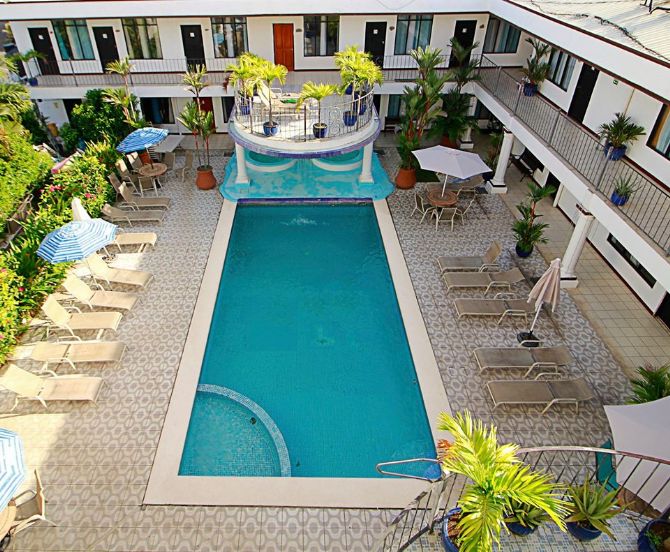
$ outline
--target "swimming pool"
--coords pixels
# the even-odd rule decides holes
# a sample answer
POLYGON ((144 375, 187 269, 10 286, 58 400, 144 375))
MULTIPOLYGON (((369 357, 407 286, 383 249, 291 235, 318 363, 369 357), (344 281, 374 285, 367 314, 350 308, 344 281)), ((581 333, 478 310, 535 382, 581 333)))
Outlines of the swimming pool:
POLYGON ((237 205, 178 474, 190 476, 270 476, 358 478, 376 478, 375 464, 388 460, 435 456, 434 443, 374 209, 370 203, 351 205, 237 205))

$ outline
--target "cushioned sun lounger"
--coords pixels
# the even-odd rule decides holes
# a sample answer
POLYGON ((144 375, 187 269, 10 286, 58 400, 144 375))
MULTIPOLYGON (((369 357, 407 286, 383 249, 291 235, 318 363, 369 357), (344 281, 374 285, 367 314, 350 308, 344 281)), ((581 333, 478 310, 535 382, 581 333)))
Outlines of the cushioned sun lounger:
POLYGON ((20 399, 39 401, 46 408, 48 401, 88 401, 95 402, 102 386, 103 380, 99 377, 91 377, 79 375, 51 376, 37 376, 12 364, 8 364, 0 373, 0 386, 18 395, 11 410, 15 409, 20 399))
POLYGON ((127 222, 131 227, 133 223, 142 222, 154 222, 161 223, 165 215, 165 210, 137 210, 133 211, 129 210, 124 210, 105 204, 102 209, 102 213, 104 218, 113 223, 127 222))
POLYGON ((543 405, 542 415, 554 404, 565 403, 574 404, 577 410, 580 402, 590 400, 594 396, 590 387, 582 377, 565 380, 497 380, 488 382, 487 387, 496 408, 501 405, 543 405))
POLYGON ((153 275, 148 272, 138 270, 111 268, 98 254, 93 254, 86 259, 86 263, 93 277, 97 281, 103 281, 109 284, 120 284, 144 287, 153 279, 153 275))
POLYGON ((55 364, 67 363, 73 368, 79 363, 110 363, 118 365, 122 359, 126 346, 123 342, 119 341, 102 342, 98 341, 82 341, 68 342, 61 341, 57 342, 40 342, 16 347, 12 354, 12 360, 29 360, 42 363, 42 369, 46 370, 50 365, 55 364))
POLYGON ((133 247, 138 247, 137 252, 143 252, 149 244, 153 248, 157 241, 157 234, 153 232, 126 232, 122 233, 117 233, 115 240, 111 245, 115 245, 119 251, 122 251, 122 247, 126 246, 133 247))
POLYGON ((447 294, 454 288, 486 288, 484 293, 488 293, 492 287, 502 287, 509 290, 512 284, 518 283, 524 280, 524 276, 517 267, 510 270, 502 272, 480 272, 476 273, 460 272, 443 272, 442 277, 444 282, 447 287, 447 294))
POLYGON ((50 323, 50 327, 52 327, 69 332, 72 336, 76 336, 76 332, 97 330, 97 334, 96 339, 99 339, 106 330, 111 330, 116 332, 123 315, 121 313, 112 311, 104 312, 71 313, 65 308, 57 302, 56 298, 50 295, 40 309, 46 316, 50 323))
POLYGON ((497 260, 502 250, 500 242, 494 240, 483 256, 438 256, 437 263, 441 272, 452 271, 482 271, 494 269, 499 269, 497 260))
POLYGON ((459 319, 465 316, 478 316, 499 317, 498 323, 499 325, 506 316, 521 316, 527 321, 528 315, 535 313, 534 304, 530 303, 523 299, 478 299, 461 298, 453 300, 459 319))
POLYGON ((472 352, 481 372, 488 369, 526 369, 524 377, 528 377, 535 368, 552 369, 555 373, 559 366, 567 366, 574 360, 566 346, 558 346, 554 347, 524 347, 490 348, 485 347, 477 348, 472 352))
MULTIPOLYGON (((56 295, 57 299, 75 300, 86 305, 90 308, 113 308, 126 311, 132 309, 140 298, 137 294, 117 291, 94 290, 72 273, 67 276, 62 285, 67 294, 62 296, 56 295)), ((94 285, 101 287, 98 283, 94 285)))

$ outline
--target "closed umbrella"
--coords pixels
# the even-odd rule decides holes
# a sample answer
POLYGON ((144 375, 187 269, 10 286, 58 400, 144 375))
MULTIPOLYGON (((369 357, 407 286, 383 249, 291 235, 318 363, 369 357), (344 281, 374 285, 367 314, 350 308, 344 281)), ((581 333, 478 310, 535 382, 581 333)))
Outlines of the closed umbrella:
POLYGON ((550 304, 553 312, 558 304, 560 296, 560 259, 556 258, 551 262, 549 267, 539 279, 529 293, 528 302, 530 303, 534 301, 536 311, 534 319, 528 332, 520 332, 517 337, 520 342, 529 341, 538 343, 538 339, 533 334, 534 329, 544 302, 550 304))
POLYGON ((26 473, 23 454, 23 448, 21 439, 17 433, 0 427, 0 510, 6 505, 16 493, 25 478, 26 473))
POLYGON ((444 195, 447 181, 446 174, 461 179, 466 179, 476 175, 488 172, 491 170, 477 154, 439 145, 412 152, 419 162, 422 169, 429 170, 440 173, 445 174, 445 181, 443 186, 442 193, 444 195))
POLYGON ((117 146, 117 151, 124 153, 138 152, 144 150, 148 152, 148 148, 156 145, 163 141, 168 135, 167 129, 162 129, 151 127, 145 127, 134 131, 124 138, 117 146))
POLYGON ((90 216, 84 207, 81 201, 77 196, 72 199, 71 205, 73 217, 73 221, 77 221, 92 220, 90 216))
POLYGON ((92 220, 73 221, 50 233, 44 238, 37 251, 38 256, 52 263, 68 262, 81 260, 96 252, 114 241, 117 230, 117 226, 101 219, 90 219, 92 220))
MULTIPOLYGON (((670 461, 670 438, 668 438, 668 420, 670 420, 670 396, 642 404, 605 406, 604 408, 611 427, 615 450, 642 455, 663 460, 670 461)), ((616 481, 623 486, 662 513, 670 508, 670 466, 646 460, 639 461, 631 458, 623 458, 618 461, 616 467, 616 481)))

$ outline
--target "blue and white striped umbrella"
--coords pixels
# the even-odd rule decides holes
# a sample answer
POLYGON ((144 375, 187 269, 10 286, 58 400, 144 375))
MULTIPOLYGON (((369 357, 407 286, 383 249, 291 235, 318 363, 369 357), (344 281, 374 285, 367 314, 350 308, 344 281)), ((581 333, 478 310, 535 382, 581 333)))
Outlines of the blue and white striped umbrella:
POLYGON ((78 261, 84 259, 114 241, 117 230, 117 226, 101 219, 89 219, 91 220, 73 221, 50 233, 45 237, 37 251, 38 256, 52 263, 78 261))
POLYGON ((140 151, 147 149, 163 141, 168 135, 168 130, 151 127, 145 127, 134 131, 124 138, 119 144, 116 149, 122 153, 128 153, 140 151))
POLYGON ((4 508, 10 500, 16 493, 26 476, 26 471, 24 461, 22 441, 18 434, 12 431, 0 427, 0 510, 4 508))

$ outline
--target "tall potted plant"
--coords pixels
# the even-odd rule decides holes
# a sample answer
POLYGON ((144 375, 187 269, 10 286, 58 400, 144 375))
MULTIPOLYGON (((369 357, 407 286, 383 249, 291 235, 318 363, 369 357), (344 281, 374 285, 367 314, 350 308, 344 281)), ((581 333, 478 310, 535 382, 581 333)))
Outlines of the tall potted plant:
POLYGON ((268 121, 263 123, 263 128, 265 136, 275 136, 279 130, 279 124, 273 118, 272 94, 270 91, 275 81, 277 81, 282 85, 285 81, 289 70, 285 66, 265 60, 261 60, 255 66, 256 78, 267 86, 268 94, 268 121))
POLYGON ((346 127, 356 125, 359 115, 363 113, 368 106, 360 101, 361 94, 370 90, 374 84, 380 84, 383 80, 383 75, 381 70, 373 61, 370 54, 359 50, 355 44, 335 53, 335 65, 339 70, 344 94, 349 94, 351 98, 351 108, 343 113, 343 121, 346 127))
POLYGON ((618 505, 618 489, 607 492, 604 486, 592 483, 587 478, 581 486, 571 486, 568 491, 570 502, 569 506, 570 514, 566 519, 566 525, 569 532, 579 540, 588 541, 598 538, 603 532, 611 538, 615 538, 610 528, 609 520, 625 510, 625 506, 618 505))
POLYGON ((460 92, 457 88, 454 88, 442 96, 442 109, 443 113, 436 121, 432 127, 431 132, 441 135, 441 145, 454 148, 458 148, 460 143, 459 141, 462 135, 469 129, 478 129, 477 118, 469 114, 472 99, 472 95, 460 92))
POLYGON ((256 67, 262 60, 260 57, 249 52, 245 52, 239 58, 237 63, 228 65, 227 69, 230 73, 228 80, 232 85, 237 85, 240 97, 240 113, 243 115, 249 115, 251 106, 251 99, 253 96, 256 83, 257 74, 256 67))
POLYGON ((533 471, 517 457, 518 446, 512 444, 498 445, 496 427, 484 425, 481 421, 472 419, 468 411, 451 416, 445 413, 440 415, 439 429, 450 432, 454 439, 445 448, 441 459, 443 470, 464 476, 471 482, 466 485, 458 502, 458 507, 449 512, 444 523, 442 536, 445 549, 451 552, 491 552, 495 544, 499 545, 500 535, 505 525, 510 504, 527 505, 541 510, 563 530, 564 526, 565 503, 560 499, 558 490, 548 474, 533 471))
POLYGON ((622 113, 616 113, 614 118, 609 122, 601 124, 599 130, 601 137, 605 137, 605 145, 604 150, 609 160, 619 160, 624 156, 627 148, 627 144, 636 141, 637 138, 645 134, 645 128, 633 122, 630 116, 627 116, 622 113))
POLYGON ((544 230, 550 225, 536 221, 541 216, 537 212, 537 206, 540 201, 556 191, 555 187, 549 185, 541 187, 532 182, 528 184, 529 191, 525 201, 517 205, 517 209, 521 215, 521 219, 514 220, 512 230, 517 239, 516 252, 519 257, 528 257, 532 252, 536 243, 546 243, 546 239, 544 236, 544 230))
POLYGON ((318 139, 325 138, 327 134, 327 124, 321 122, 321 102, 327 97, 336 93, 338 89, 337 85, 329 84, 308 82, 303 85, 296 107, 298 110, 306 100, 312 99, 317 102, 318 123, 313 124, 313 136, 318 139))
POLYGON ((525 40, 533 47, 533 54, 526 61, 526 67, 522 68, 521 70, 525 77, 526 81, 523 87, 523 93, 527 96, 533 96, 537 91, 539 86, 548 76, 550 69, 549 63, 543 60, 549 52, 550 46, 536 39, 530 37, 525 40))

